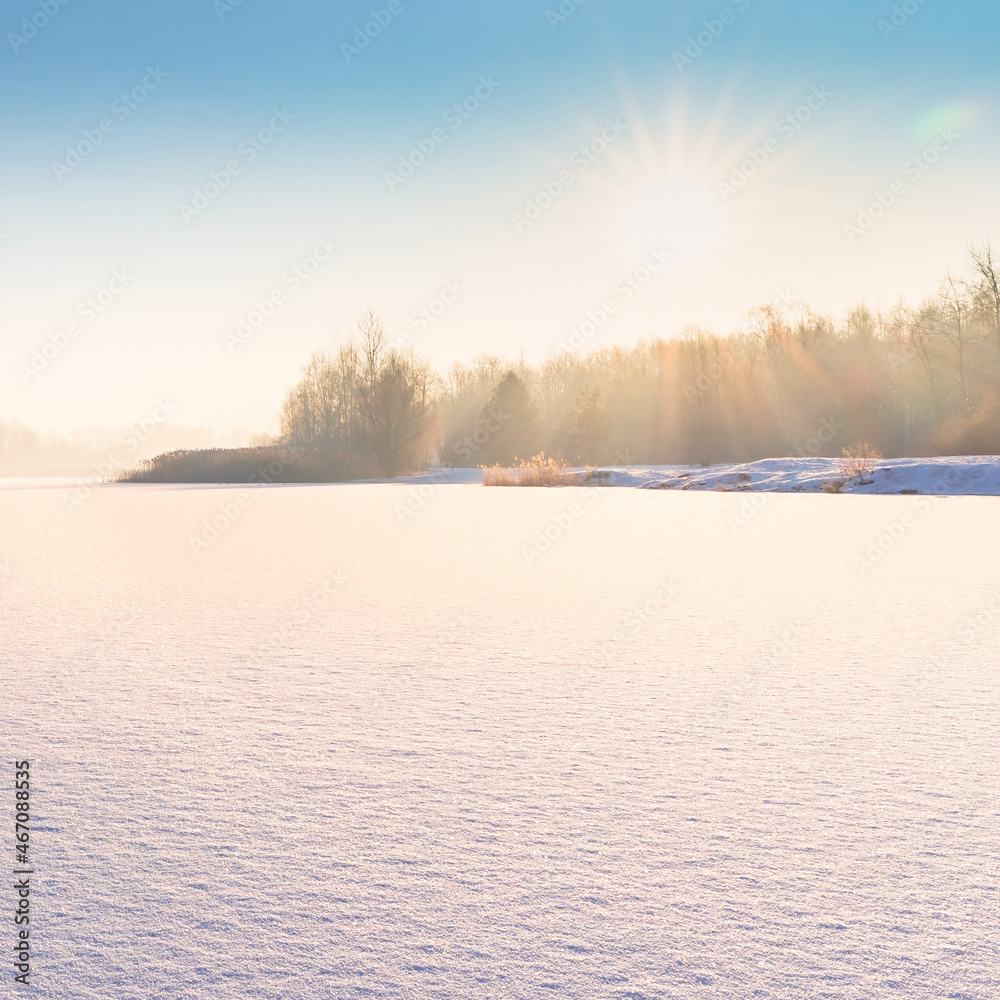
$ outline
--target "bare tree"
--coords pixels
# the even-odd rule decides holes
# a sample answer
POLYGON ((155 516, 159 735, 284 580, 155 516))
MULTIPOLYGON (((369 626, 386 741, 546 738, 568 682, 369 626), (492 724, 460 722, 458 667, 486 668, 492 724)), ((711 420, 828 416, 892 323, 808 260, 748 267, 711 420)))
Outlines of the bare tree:
POLYGON ((427 445, 435 414, 435 377, 427 363, 388 345, 381 321, 370 311, 360 321, 358 409, 364 420, 367 439, 377 457, 384 475, 390 477, 400 474, 424 458, 418 451, 427 445))
POLYGON ((377 317, 366 315, 354 340, 330 357, 315 357, 287 401, 282 427, 304 440, 347 442, 354 468, 364 468, 364 475, 396 475, 419 464, 435 445, 444 464, 488 464, 501 461, 501 445, 512 457, 528 458, 543 449, 552 454, 564 443, 582 460, 594 461, 596 454, 629 454, 629 461, 664 463, 753 459, 786 454, 834 453, 844 444, 864 438, 878 442, 890 454, 941 454, 937 449, 972 447, 1000 450, 1000 401, 996 398, 1000 315, 1000 260, 988 244, 969 249, 974 272, 947 276, 936 293, 914 311, 902 306, 879 312, 859 304, 838 321, 801 310, 791 316, 773 306, 755 310, 741 329, 728 336, 691 328, 666 342, 651 339, 629 346, 554 353, 535 367, 522 360, 487 356, 451 368, 443 388, 424 362, 389 345, 377 317), (514 434, 519 424, 505 403, 501 429, 493 394, 510 373, 520 397, 538 412, 527 434, 514 434))
POLYGON ((969 395, 966 365, 968 348, 969 326, 968 320, 969 304, 960 282, 949 272, 944 279, 940 296, 941 304, 938 314, 938 331, 954 349, 956 366, 958 373, 963 415, 967 417, 969 413, 969 395))
POLYGON ((286 396, 281 415, 281 430, 285 438, 306 446, 358 452, 360 443, 358 430, 357 387, 358 355, 356 346, 350 342, 340 347, 336 354, 316 353, 310 359, 299 381, 286 396))
POLYGON ((979 246, 970 247, 969 254, 977 279, 977 291, 989 314, 993 331, 997 344, 998 358, 1000 358, 1000 263, 996 260, 990 242, 988 241, 979 246))
POLYGON ((364 460, 374 456, 385 476, 393 476, 414 466, 427 456, 419 452, 425 446, 435 414, 437 381, 426 362, 389 346, 379 319, 369 312, 359 323, 360 340, 346 341, 335 354, 316 353, 312 356, 299 381, 286 396, 281 416, 282 435, 292 442, 364 460))

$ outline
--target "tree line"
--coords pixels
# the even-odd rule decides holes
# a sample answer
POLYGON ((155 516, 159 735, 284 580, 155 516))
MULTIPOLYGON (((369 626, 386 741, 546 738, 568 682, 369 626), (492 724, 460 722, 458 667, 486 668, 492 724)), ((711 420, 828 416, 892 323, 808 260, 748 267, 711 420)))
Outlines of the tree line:
POLYGON ((629 347, 608 345, 586 353, 562 351, 536 365, 487 354, 439 373, 412 352, 392 347, 377 316, 364 316, 357 334, 332 353, 315 353, 284 401, 280 422, 282 441, 334 456, 351 475, 398 475, 435 462, 445 466, 510 465, 542 453, 578 465, 630 464, 707 464, 786 456, 835 456, 858 439, 873 442, 888 456, 997 453, 1000 449, 1000 262, 988 243, 971 249, 962 273, 947 273, 937 292, 914 309, 902 303, 885 311, 858 302, 839 323, 803 307, 785 310, 772 305, 754 309, 741 329, 725 337, 694 326, 671 340, 652 338, 629 347))

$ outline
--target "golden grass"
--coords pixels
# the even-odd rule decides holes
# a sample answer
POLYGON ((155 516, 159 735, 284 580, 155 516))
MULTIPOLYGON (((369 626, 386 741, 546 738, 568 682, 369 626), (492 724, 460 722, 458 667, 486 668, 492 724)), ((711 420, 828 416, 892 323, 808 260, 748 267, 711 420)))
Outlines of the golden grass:
POLYGON ((484 486, 515 487, 551 487, 580 485, 580 476, 567 470, 567 465, 565 461, 539 454, 528 460, 521 460, 516 467, 490 466, 481 466, 484 486))

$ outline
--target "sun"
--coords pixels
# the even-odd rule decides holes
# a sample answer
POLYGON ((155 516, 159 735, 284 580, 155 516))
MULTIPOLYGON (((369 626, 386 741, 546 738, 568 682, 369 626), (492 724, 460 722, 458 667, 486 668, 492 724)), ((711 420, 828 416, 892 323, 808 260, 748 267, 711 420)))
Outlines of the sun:
POLYGON ((722 239, 725 229, 722 204, 713 192, 692 177, 678 174, 660 174, 644 180, 622 195, 616 214, 615 235, 623 250, 633 259, 645 257, 654 249, 665 250, 670 256, 674 269, 693 267, 710 258, 722 239))

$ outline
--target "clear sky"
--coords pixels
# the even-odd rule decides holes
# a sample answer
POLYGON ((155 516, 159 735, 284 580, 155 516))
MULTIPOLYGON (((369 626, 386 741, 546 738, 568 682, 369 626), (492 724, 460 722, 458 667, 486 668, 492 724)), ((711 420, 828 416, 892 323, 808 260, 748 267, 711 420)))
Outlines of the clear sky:
POLYGON ((573 337, 584 346, 676 334, 690 323, 731 331, 752 307, 783 296, 836 315, 858 298, 889 305, 902 296, 918 302, 974 240, 1000 239, 997 43, 1000 9, 994 0, 841 0, 830 4, 793 0, 505 0, 501 2, 306 0, 7 0, 0 15, 0 417, 53 428, 136 422, 169 396, 179 422, 267 429, 308 354, 349 332, 366 308, 381 314, 391 334, 441 366, 489 351, 537 358, 573 337), (874 202, 877 217, 863 229, 858 210, 874 202))

